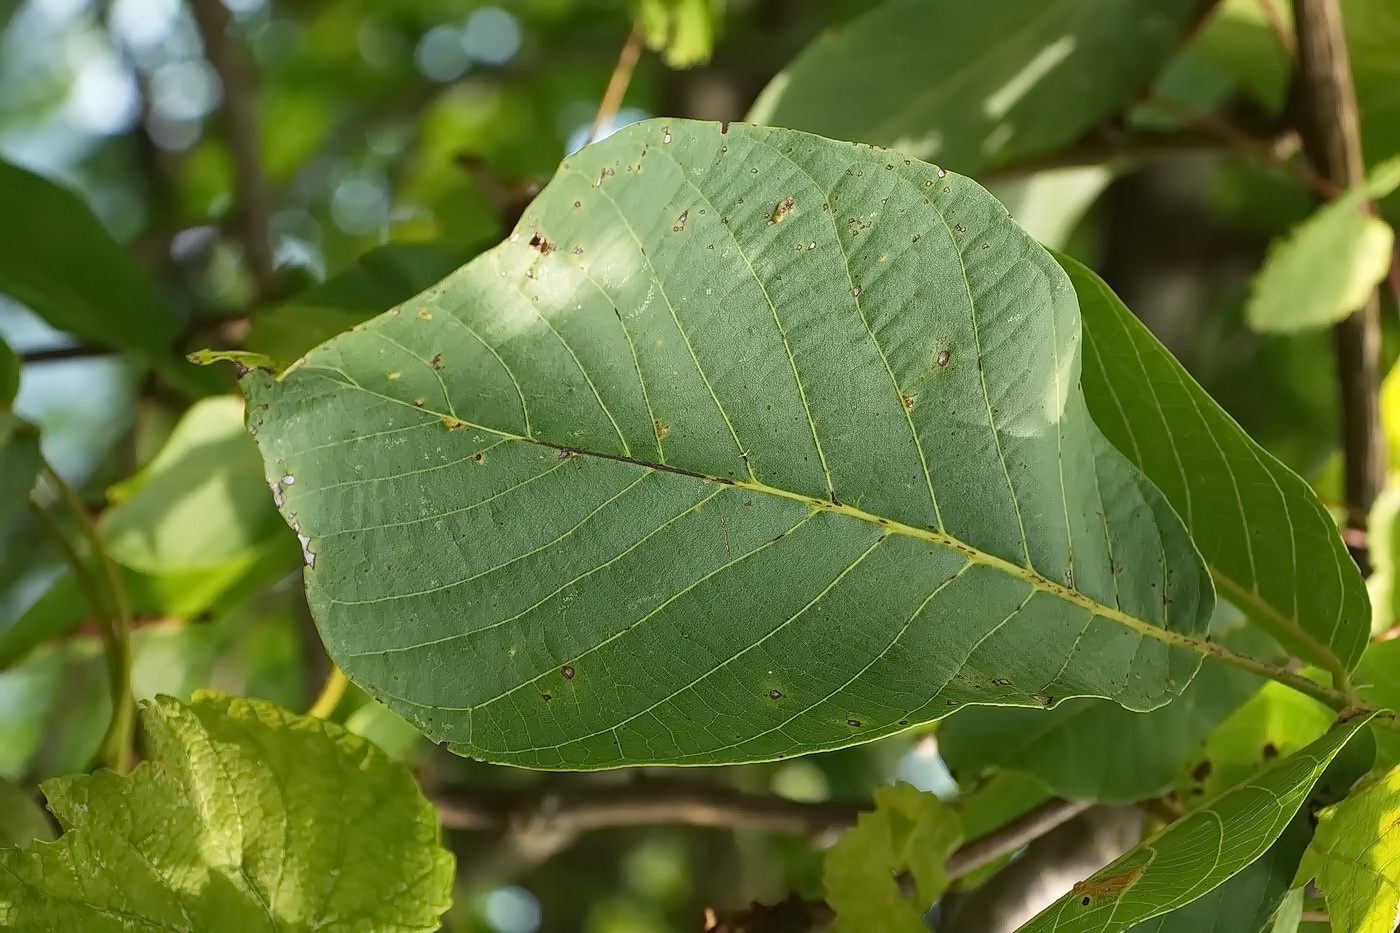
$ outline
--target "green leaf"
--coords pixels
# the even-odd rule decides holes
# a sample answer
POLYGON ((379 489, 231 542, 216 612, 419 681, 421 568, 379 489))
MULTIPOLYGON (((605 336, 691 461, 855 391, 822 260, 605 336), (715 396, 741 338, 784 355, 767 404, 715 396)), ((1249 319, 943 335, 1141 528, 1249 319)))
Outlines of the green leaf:
POLYGON ((921 916, 947 887, 946 860, 962 841, 962 830, 955 813, 932 794, 921 792, 906 782, 874 790, 875 810, 859 815, 856 825, 842 835, 824 858, 824 882, 828 901, 836 914, 836 929, 842 931, 884 930, 893 933, 927 933, 921 916), (903 895, 895 875, 907 871, 914 878, 917 901, 903 895))
POLYGON ((1324 894, 1334 929, 1357 933, 1393 933, 1400 901, 1400 771, 1397 767, 1374 777, 1345 800, 1321 812, 1316 833, 1297 875, 1300 882, 1311 879, 1324 894))
POLYGON ((1297 888, 1288 892, 1279 907, 1271 929, 1271 933, 1296 933, 1301 923, 1306 900, 1304 888, 1297 888))
POLYGON ((31 792, 23 789, 7 779, 0 778, 0 848, 13 847, 24 848, 36 840, 50 841, 56 836, 47 814, 31 792))
POLYGON ((1338 723, 1325 736, 1291 756, 1279 759, 1263 771, 1162 830, 1081 883, 1017 931, 1021 933, 1114 933, 1184 906, 1210 893, 1263 856, 1294 818, 1323 772, 1357 731, 1371 719, 1369 712, 1338 723))
POLYGON ((668 66, 679 69, 689 68, 708 61, 713 51, 716 30, 723 13, 723 0, 640 0, 638 14, 648 47, 663 54, 668 66))
POLYGON ((211 931, 335 930, 432 931, 449 903, 454 859, 441 845, 437 817, 406 769, 363 740, 330 723, 291 714, 267 702, 203 694, 188 706, 166 697, 142 705, 151 758, 127 777, 106 771, 44 782, 49 806, 66 830, 56 844, 0 852, 0 916, 8 927, 26 930, 122 931, 133 927, 211 931))
MULTIPOLYGON (((1400 640, 1391 639, 1371 644, 1367 649, 1358 667, 1356 680, 1359 692, 1368 703, 1382 709, 1400 709, 1400 640)), ((1392 730, 1375 730, 1378 747, 1378 765, 1385 766, 1400 764, 1400 735, 1392 730)))
POLYGON ((170 574, 212 569, 244 558, 278 531, 277 515, 268 500, 259 457, 243 426, 243 402, 234 395, 201 399, 186 412, 157 456, 134 476, 108 491, 113 504, 102 516, 101 528, 113 557, 129 567, 151 574, 170 574))
POLYGON ((411 297, 439 281, 461 264, 453 252, 436 245, 425 243, 388 243, 363 254, 354 266, 334 278, 306 290, 285 303, 254 315, 242 344, 245 349, 287 363, 297 359, 317 344, 411 297))
POLYGON ((1270 917, 1288 901, 1289 891, 1301 860, 1311 839, 1317 810, 1343 798, 1357 779, 1370 768, 1372 747, 1365 733, 1349 742, 1326 769, 1313 787, 1305 802, 1265 854, 1205 896, 1131 928, 1133 933, 1261 933, 1269 926, 1270 917))
POLYGON ((108 233, 83 200, 67 188, 0 159, 0 191, 4 192, 6 222, 0 225, 0 291, 20 301, 57 328, 110 347, 136 352, 151 360, 168 359, 179 329, 177 320, 163 306, 146 276, 108 233))
POLYGON ((0 410, 0 524, 6 522, 25 505, 37 479, 41 463, 40 436, 37 428, 7 410, 0 410))
POLYGON ((1274 243, 1253 284, 1245 314, 1251 327, 1260 332, 1287 333, 1334 324, 1361 306, 1390 269, 1395 235, 1387 223, 1370 213, 1368 191, 1358 187, 1323 206, 1290 233, 1274 243))
POLYGON ((1372 572, 1366 581, 1372 608, 1371 631, 1373 635, 1380 635, 1400 623, 1400 556, 1400 488, 1392 484, 1382 489, 1373 503, 1367 519, 1367 550, 1372 566, 1372 572))
POLYGON ((528 211, 517 233, 424 295, 314 350, 279 377, 255 370, 242 380, 269 478, 286 477, 283 514, 306 543, 308 598, 332 657, 351 679, 430 735, 467 755, 545 769, 590 769, 648 762, 713 763, 768 759, 858 743, 942 717, 967 701, 1042 706, 1046 697, 1106 696, 1137 710, 1162 706, 1189 683, 1214 600, 1208 579, 1174 512, 1094 428, 1078 391, 1074 292, 1056 264, 972 181, 895 154, 770 128, 674 121, 639 123, 572 157, 528 211))
POLYGON ((4 340, 0 338, 0 412, 8 411, 18 393, 20 382, 22 363, 20 358, 4 340))
POLYGON ((1157 796, 1171 785, 1178 772, 1208 733, 1261 686, 1258 677, 1220 664, 1205 665, 1177 702, 1147 713, 1136 713, 1100 699, 1073 699, 1049 710, 985 707, 967 709, 954 716, 938 731, 939 750, 951 769, 960 776, 994 768, 1018 771, 1038 780, 1054 794, 1077 800, 1127 802, 1157 796))
POLYGON ((1058 256, 1078 291, 1085 336, 1084 389, 1093 418, 1111 442, 1150 477, 1181 516, 1206 561, 1219 593, 1261 625, 1291 653, 1332 671, 1355 667, 1369 636, 1370 614, 1364 580, 1342 541, 1335 523, 1308 484, 1259 446, 1225 413, 1092 271, 1067 256, 1058 256))
POLYGON ((1246 703, 1229 716, 1207 737, 1182 770, 1178 788, 1180 798, 1186 807, 1193 808, 1241 782, 1274 760, 1302 748, 1326 731, 1335 714, 1315 700, 1276 683, 1268 683, 1246 703))
POLYGON ((1203 5, 1199 0, 1144 0, 1129 4, 1109 0, 1009 0, 980 6, 974 16, 955 0, 886 0, 842 27, 820 36, 768 85, 748 115, 751 121, 798 128, 828 136, 891 146, 919 158, 935 158, 966 173, 1009 160, 1029 158, 1059 148, 1132 101, 1166 63, 1203 5))

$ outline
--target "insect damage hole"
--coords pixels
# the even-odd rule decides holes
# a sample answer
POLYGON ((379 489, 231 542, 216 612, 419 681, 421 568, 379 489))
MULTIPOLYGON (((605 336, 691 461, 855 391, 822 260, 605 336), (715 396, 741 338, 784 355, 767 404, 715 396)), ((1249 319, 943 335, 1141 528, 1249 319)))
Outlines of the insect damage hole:
POLYGON ((547 238, 538 232, 536 232, 529 241, 529 246, 533 248, 542 255, 546 255, 556 249, 555 244, 551 243, 547 238))

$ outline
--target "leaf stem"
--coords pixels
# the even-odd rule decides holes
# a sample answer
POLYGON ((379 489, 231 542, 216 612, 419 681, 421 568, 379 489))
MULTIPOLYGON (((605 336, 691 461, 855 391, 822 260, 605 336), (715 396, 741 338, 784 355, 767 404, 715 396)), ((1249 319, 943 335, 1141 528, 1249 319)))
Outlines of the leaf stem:
POLYGON ((597 139, 619 110, 627 90, 641 51, 644 35, 641 21, 635 21, 632 30, 623 46, 599 107, 587 141, 591 143, 597 139))
POLYGON ((328 719, 334 712, 344 695, 348 686, 348 680, 342 670, 333 664, 318 696, 308 711, 308 715, 320 719, 328 719))
POLYGON ((79 496, 45 459, 41 468, 45 478, 73 514, 104 577, 110 603, 101 598, 99 587, 59 525, 45 509, 31 501, 31 507, 43 525, 59 544, 73 569, 75 577, 97 620, 104 644, 112 708, 110 721, 99 750, 99 759, 112 770, 123 773, 129 768, 134 731, 134 706, 131 691, 131 654, 130 650, 131 608, 119 572, 79 496))

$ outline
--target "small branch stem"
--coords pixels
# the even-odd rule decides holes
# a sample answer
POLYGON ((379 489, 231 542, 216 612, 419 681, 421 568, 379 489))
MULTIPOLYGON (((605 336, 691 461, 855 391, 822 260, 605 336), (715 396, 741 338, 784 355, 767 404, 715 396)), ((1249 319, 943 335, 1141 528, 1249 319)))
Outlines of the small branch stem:
POLYGON ((1276 37, 1287 55, 1291 57, 1296 54, 1296 42, 1294 37, 1287 27, 1279 10, 1274 4, 1274 0, 1256 0, 1276 37))
POLYGON ((258 116, 256 78, 232 29, 232 17, 222 0, 190 0, 190 9, 203 43, 206 56, 221 80, 224 97, 222 115, 234 169, 238 211, 247 262, 258 296, 267 296, 276 293, 275 263, 270 240, 273 199, 263 170, 258 116))
POLYGON ((619 111, 641 52, 644 36, 641 21, 636 21, 621 51, 616 65, 605 91, 588 138, 588 143, 596 140, 619 111))
POLYGON ((332 666, 328 675, 318 696, 308 711, 308 715, 320 719, 327 719, 332 715, 344 696, 349 683, 344 673, 337 666, 332 666))
POLYGON ((1224 143, 1230 148, 1250 157, 1263 164, 1277 169, 1291 176, 1324 198, 1334 198, 1342 192, 1341 188, 1305 165, 1280 156, 1271 145, 1206 112, 1198 111, 1165 97, 1150 95, 1145 102, 1151 106, 1169 113, 1189 123, 1224 143))
MULTIPOLYGON (((1325 686, 1298 673, 1249 655, 1237 652, 1217 642, 1202 642, 1205 655, 1228 665, 1280 683, 1315 699, 1334 710, 1341 711, 1361 704, 1351 690, 1325 686)), ((1342 684, 1349 686, 1349 681, 1343 679, 1342 684)))
POLYGON ((43 475, 73 514, 105 579, 111 607, 99 597, 95 582, 57 524, 47 512, 35 503, 34 510, 50 533, 59 541, 98 622, 104 644, 111 696, 111 720, 101 746, 101 760, 114 771, 125 772, 129 766, 134 732, 134 707, 131 692, 130 632, 132 627, 131 607, 120 574, 85 506, 75 491, 48 462, 42 464, 43 475))
MULTIPOLYGON (((1358 108, 1338 0, 1292 0, 1298 56, 1299 126, 1306 154, 1315 171, 1341 191, 1364 184, 1365 169, 1360 140, 1358 108)), ((1350 523, 1363 527, 1372 505, 1385 481, 1387 457, 1379 410, 1381 331, 1378 293, 1373 292, 1363 306, 1335 327, 1336 351, 1341 404, 1346 503, 1350 523)))

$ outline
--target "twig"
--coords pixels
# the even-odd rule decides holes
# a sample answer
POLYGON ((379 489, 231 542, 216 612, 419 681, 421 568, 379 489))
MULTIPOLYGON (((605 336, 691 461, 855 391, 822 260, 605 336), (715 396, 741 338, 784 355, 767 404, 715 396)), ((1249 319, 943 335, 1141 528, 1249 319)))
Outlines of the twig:
POLYGON ((1283 20, 1281 13, 1274 4, 1274 0, 1257 0, 1260 7, 1270 27, 1275 34, 1281 46, 1290 58, 1296 53, 1296 42, 1294 37, 1283 20))
POLYGON ((809 803, 743 792, 725 786, 687 781, 646 781, 605 787, 560 788, 537 792, 474 791, 439 795, 436 800, 443 827, 494 833, 537 833, 570 837, 589 831, 613 827, 673 823, 701 826, 751 829, 817 838, 845 829, 867 805, 862 802, 831 802, 809 803))
POLYGON ((333 665, 326 678, 320 693, 308 711, 308 715, 320 719, 327 719, 334 713, 345 693, 349 684, 348 680, 339 667, 333 665))
MULTIPOLYGON (((1305 152, 1315 171, 1342 191, 1363 184, 1366 177, 1360 139, 1358 109, 1338 0, 1292 0, 1298 51, 1299 125, 1305 152)), ((1385 482, 1387 459, 1379 406, 1381 335, 1379 296, 1374 290, 1364 305, 1336 326, 1335 333, 1342 420, 1346 504, 1350 523, 1363 527, 1375 498, 1385 482)))
POLYGON ((595 141, 616 115, 624 98, 640 54, 644 38, 644 32, 640 21, 636 21, 621 51, 615 68, 611 76, 598 110, 587 141, 595 141))
POLYGON ((1311 170, 1307 166, 1279 156, 1274 145, 1260 140, 1209 113, 1203 112, 1158 95, 1149 95, 1146 103, 1186 121, 1218 139, 1229 147, 1290 175, 1323 197, 1334 198, 1342 193, 1342 189, 1331 181, 1311 170))
POLYGON ((275 264, 270 241, 272 197, 262 165, 261 146, 257 109, 257 89, 254 74, 232 29, 232 17, 222 0, 191 0, 189 6, 204 46, 205 54, 221 81, 223 89, 222 115, 234 166, 236 196, 245 254, 259 296, 273 294, 276 289, 275 264))
POLYGON ((24 364, 40 363, 109 356, 116 352, 111 349, 84 344, 60 347, 25 352, 20 356, 24 364))
POLYGON ((98 596, 98 588, 62 531, 44 509, 32 503, 37 516, 62 547, 98 623, 104 643, 112 705, 111 719, 100 749, 101 760, 112 770, 125 773, 129 765, 134 731, 134 709, 131 691, 130 633, 132 625, 132 612, 120 574, 91 518, 77 493, 45 460, 41 468, 44 476, 73 514, 105 579, 111 606, 98 596))

